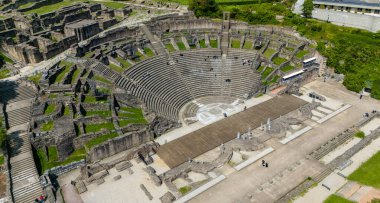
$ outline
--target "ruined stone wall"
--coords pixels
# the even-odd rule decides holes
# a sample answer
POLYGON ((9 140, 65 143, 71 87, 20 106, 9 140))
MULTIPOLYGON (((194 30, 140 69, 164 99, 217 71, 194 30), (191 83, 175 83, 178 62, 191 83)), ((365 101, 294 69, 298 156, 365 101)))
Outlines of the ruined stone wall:
POLYGON ((149 141, 153 140, 153 138, 152 134, 145 130, 141 130, 143 131, 129 133, 122 136, 117 137, 107 141, 101 144, 96 146, 91 149, 88 155, 90 162, 92 162, 103 159, 123 151, 127 150, 145 143, 149 141))

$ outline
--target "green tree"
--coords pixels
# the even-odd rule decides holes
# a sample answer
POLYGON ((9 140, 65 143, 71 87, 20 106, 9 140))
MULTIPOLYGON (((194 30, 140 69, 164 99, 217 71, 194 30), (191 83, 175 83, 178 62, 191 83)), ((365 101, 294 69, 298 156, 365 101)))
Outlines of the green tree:
POLYGON ((216 17, 219 15, 219 8, 215 0, 191 0, 189 3, 189 9, 192 10, 197 17, 203 16, 216 17))
POLYGON ((371 96, 376 99, 379 99, 380 101, 380 79, 376 80, 373 83, 371 92, 371 96))
POLYGON ((304 2, 302 12, 303 10, 303 15, 307 18, 311 18, 313 9, 314 8, 313 1, 311 0, 305 0, 304 2))

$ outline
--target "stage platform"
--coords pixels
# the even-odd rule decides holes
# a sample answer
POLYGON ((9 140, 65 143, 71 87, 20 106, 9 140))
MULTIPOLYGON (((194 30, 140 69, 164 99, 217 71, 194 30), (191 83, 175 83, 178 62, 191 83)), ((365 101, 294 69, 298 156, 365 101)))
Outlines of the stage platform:
POLYGON ((185 162, 190 158, 194 158, 214 148, 235 138, 236 138, 237 132, 246 132, 248 128, 254 129, 258 127, 263 123, 266 123, 267 119, 269 118, 273 120, 292 111, 293 111, 306 104, 307 102, 293 96, 287 95, 279 96, 259 104, 239 113, 233 115, 220 121, 211 124, 161 146, 156 154, 171 168, 173 168, 185 162))

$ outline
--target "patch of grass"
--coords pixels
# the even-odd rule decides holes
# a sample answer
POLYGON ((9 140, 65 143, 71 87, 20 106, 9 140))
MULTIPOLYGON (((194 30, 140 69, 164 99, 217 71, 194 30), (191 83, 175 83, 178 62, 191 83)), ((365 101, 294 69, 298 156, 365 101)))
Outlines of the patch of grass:
POLYGON ((65 75, 69 72, 71 67, 69 66, 65 66, 63 70, 63 71, 60 72, 56 77, 54 81, 54 83, 58 82, 58 83, 62 82, 63 79, 65 75))
POLYGON ((42 149, 38 149, 37 152, 37 157, 36 163, 39 174, 42 174, 47 170, 54 167, 68 164, 72 162, 82 160, 80 159, 85 159, 86 155, 86 152, 84 148, 79 149, 74 151, 67 159, 61 162, 58 161, 57 151, 56 147, 48 147, 48 151, 49 161, 46 155, 42 149))
POLYGON ((293 52, 294 50, 294 48, 292 47, 284 47, 285 49, 290 51, 293 52))
POLYGON ((184 43, 182 42, 177 42, 177 47, 178 45, 179 50, 186 50, 186 47, 184 43))
POLYGON ((32 76, 29 76, 28 79, 32 81, 35 85, 38 85, 41 78, 42 77, 42 73, 39 73, 32 76))
POLYGON ((252 41, 248 40, 245 40, 243 47, 243 49, 251 49, 253 44, 252 41))
POLYGON ((43 124, 42 125, 40 129, 44 132, 45 131, 51 131, 53 129, 54 125, 53 121, 49 121, 43 124))
POLYGON ((265 58, 266 57, 268 60, 276 51, 276 50, 268 48, 263 54, 265 58))
POLYGON ((115 129, 113 123, 111 122, 107 122, 109 123, 92 124, 85 124, 84 127, 86 133, 93 132, 97 132, 101 130, 102 129, 114 130, 115 129))
POLYGON ((377 153, 364 163, 357 169, 351 174, 348 177, 349 180, 355 181, 365 185, 371 186, 380 189, 380 172, 379 174, 380 168, 380 152, 377 152, 377 153))
POLYGON ((71 83, 77 80, 78 79, 81 72, 81 71, 78 67, 74 72, 72 76, 72 78, 71 83))
POLYGON ((70 108, 67 106, 65 106, 64 109, 64 115, 69 115, 70 113, 70 108))
POLYGON ((218 48, 218 41, 215 39, 216 40, 212 39, 210 41, 210 46, 213 48, 218 48))
POLYGON ((272 59, 273 63, 277 65, 279 65, 287 61, 287 59, 279 57, 276 57, 272 59))
POLYGON ((118 2, 106 1, 101 1, 103 2, 98 2, 104 5, 109 8, 113 9, 117 9, 124 8, 126 5, 122 3, 118 2))
POLYGON ((203 39, 199 41, 200 47, 203 48, 207 48, 205 41, 205 39, 203 39))
POLYGON ((109 67, 117 72, 121 73, 123 70, 123 68, 112 63, 111 63, 107 66, 109 67))
POLYGON ((166 49, 170 52, 172 52, 176 51, 174 47, 171 43, 167 43, 169 44, 165 44, 166 49))
POLYGON ((25 4, 23 4, 18 7, 19 9, 28 8, 33 5, 34 5, 35 2, 29 2, 25 4))
POLYGON ((260 67, 256 70, 259 72, 262 72, 260 71, 264 70, 265 67, 263 66, 258 66, 260 67))
POLYGON ((10 76, 9 73, 11 72, 7 69, 3 68, 4 69, 0 69, 0 79, 6 78, 10 76))
POLYGON ((186 186, 179 188, 179 190, 178 191, 183 195, 187 194, 190 190, 191 192, 192 187, 191 189, 191 186, 186 186))
POLYGON ((146 47, 144 49, 145 56, 146 55, 149 57, 151 57, 155 55, 154 53, 150 48, 146 47))
POLYGON ((274 69, 270 67, 267 67, 263 73, 262 74, 262 79, 265 79, 269 74, 273 72, 274 69))
POLYGON ((57 98, 58 94, 56 93, 50 93, 48 97, 49 99, 53 99, 57 98))
POLYGON ((235 48, 239 49, 240 47, 240 40, 232 39, 231 44, 231 48, 235 48))
POLYGON ((84 95, 84 97, 83 102, 86 103, 95 103, 101 101, 101 102, 106 100, 106 99, 93 96, 89 95, 84 95))
POLYGON ((116 60, 120 63, 122 63, 120 64, 124 67, 122 68, 129 68, 131 65, 129 62, 120 57, 117 57, 116 60))
POLYGON ((54 104, 49 104, 45 109, 44 114, 47 115, 53 113, 56 108, 56 105, 54 104))
POLYGON ((5 160, 5 157, 2 155, 0 155, 0 165, 3 165, 5 160))
POLYGON ((132 123, 137 124, 147 124, 147 122, 144 117, 143 114, 142 109, 137 108, 125 107, 121 107, 121 112, 120 110, 118 114, 119 120, 119 126, 122 127, 132 123))
POLYGON ((290 65, 288 65, 283 67, 282 66, 281 71, 285 72, 285 73, 290 71, 294 69, 294 67, 290 65))
POLYGON ((90 140, 87 143, 86 141, 85 147, 86 145, 87 149, 91 149, 94 146, 102 143, 110 139, 117 137, 118 135, 115 131, 114 133, 106 134, 95 138, 90 140))
POLYGON ((355 134, 355 138, 356 137, 363 139, 365 137, 365 133, 363 131, 359 131, 355 134))
POLYGON ((13 60, 8 57, 4 54, 0 52, 0 58, 2 58, 5 62, 13 64, 15 62, 13 60))
POLYGON ((296 54, 297 59, 298 58, 301 59, 310 52, 307 50, 302 50, 300 51, 296 54))
POLYGON ((111 111, 87 111, 85 114, 85 116, 97 115, 103 117, 110 117, 111 115, 111 111))
POLYGON ((337 195, 333 194, 331 195, 327 198, 327 199, 322 202, 324 203, 353 203, 355 202, 346 199, 337 195))
POLYGON ((106 94, 110 94, 111 92, 111 90, 107 88, 97 87, 96 90, 101 93, 106 94))
POLYGON ((95 75, 94 78, 96 80, 102 82, 106 84, 112 84, 110 81, 103 77, 98 75, 95 75))
POLYGON ((91 52, 87 52, 84 56, 86 58, 91 58, 95 52, 96 51, 89 51, 91 52))

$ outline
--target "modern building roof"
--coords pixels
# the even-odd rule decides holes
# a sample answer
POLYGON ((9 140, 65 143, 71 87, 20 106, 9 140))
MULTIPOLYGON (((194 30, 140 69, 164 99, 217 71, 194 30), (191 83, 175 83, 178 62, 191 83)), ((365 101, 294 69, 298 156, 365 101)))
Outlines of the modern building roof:
POLYGON ((317 3, 325 4, 344 5, 350 5, 357 6, 372 7, 379 8, 380 10, 380 1, 374 0, 367 1, 353 0, 315 0, 312 2, 317 3))

